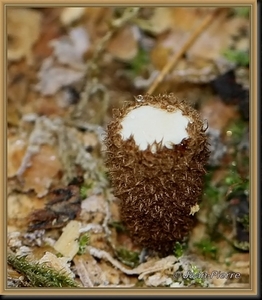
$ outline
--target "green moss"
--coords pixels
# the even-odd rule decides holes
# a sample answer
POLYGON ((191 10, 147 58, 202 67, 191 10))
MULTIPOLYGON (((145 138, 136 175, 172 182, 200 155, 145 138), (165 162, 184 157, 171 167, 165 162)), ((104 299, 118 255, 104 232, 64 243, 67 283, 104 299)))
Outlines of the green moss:
POLYGON ((249 215, 247 214, 245 215, 241 218, 237 218, 237 221, 241 223, 247 232, 248 230, 249 232, 249 215))
POLYGON ((79 239, 79 249, 77 254, 80 255, 84 254, 86 251, 87 244, 88 246, 90 242, 90 237, 88 233, 84 233, 86 234, 81 235, 79 239))
POLYGON ((90 190, 93 188, 93 184, 91 181, 90 183, 86 183, 80 187, 80 195, 82 199, 86 199, 90 190))
POLYGON ((78 287, 77 283, 68 276, 63 270, 59 271, 53 269, 45 264, 40 264, 36 262, 32 262, 28 260, 26 256, 17 256, 13 254, 9 254, 7 258, 8 264, 12 266, 15 270, 26 277, 32 287, 78 287))
POLYGON ((208 285, 206 278, 203 275, 202 277, 203 272, 200 268, 195 265, 191 264, 191 269, 190 267, 189 271, 192 275, 188 277, 193 279, 190 281, 190 285, 194 284, 197 288, 197 286, 202 287, 207 287, 208 285))
POLYGON ((135 58, 130 62, 130 67, 129 65, 132 75, 133 73, 133 76, 141 75, 145 67, 149 62, 149 59, 148 54, 144 49, 140 48, 135 58))
POLYGON ((205 201, 201 202, 201 206, 206 205, 207 205, 210 210, 215 204, 219 204, 223 198, 226 193, 226 190, 224 186, 223 188, 223 185, 217 183, 213 184, 212 180, 215 172, 217 171, 217 168, 208 168, 206 176, 205 174, 204 182, 203 197, 205 201))
POLYGON ((235 247, 240 250, 243 251, 249 251, 249 242, 245 241, 239 241, 235 240, 233 243, 234 247, 235 247))
POLYGON ((249 179, 245 178, 242 178, 238 172, 237 168, 234 166, 232 166, 228 171, 228 172, 223 181, 223 184, 228 187, 234 187, 234 191, 240 191, 240 190, 244 191, 249 189, 249 179))
POLYGON ((108 224, 111 228, 112 227, 115 228, 119 233, 127 231, 126 230, 126 229, 122 222, 118 221, 113 221, 108 224))
POLYGON ((174 282, 178 282, 184 286, 204 287, 208 287, 209 284, 208 279, 207 273, 202 271, 199 267, 194 264, 190 264, 188 268, 187 267, 185 271, 181 265, 179 268, 175 273, 174 276, 175 279, 174 282))
POLYGON ((247 51, 231 49, 227 49, 223 52, 223 56, 228 60, 238 65, 238 66, 247 67, 249 64, 249 52, 247 51))
POLYGON ((236 121, 235 120, 231 122, 227 128, 227 132, 231 132, 231 140, 233 145, 238 145, 242 140, 245 133, 245 131, 248 125, 247 124, 247 123, 240 119, 236 121))
POLYGON ((121 247, 122 248, 117 249, 116 252, 118 259, 123 263, 131 267, 134 267, 138 265, 139 263, 139 253, 134 251, 131 251, 121 247))
POLYGON ((237 16, 247 18, 249 18, 250 12, 250 7, 234 7, 233 9, 233 13, 237 16))
POLYGON ((178 258, 182 257, 183 256, 185 251, 187 248, 187 244, 185 243, 176 242, 174 247, 174 251, 173 251, 175 256, 178 258))
POLYGON ((145 283, 144 280, 138 280, 135 284, 135 286, 133 287, 137 288, 141 288, 145 287, 145 283))
POLYGON ((202 255, 209 258, 216 259, 217 255, 218 249, 211 240, 210 238, 205 238, 200 241, 201 242, 195 243, 195 245, 200 251, 202 255))

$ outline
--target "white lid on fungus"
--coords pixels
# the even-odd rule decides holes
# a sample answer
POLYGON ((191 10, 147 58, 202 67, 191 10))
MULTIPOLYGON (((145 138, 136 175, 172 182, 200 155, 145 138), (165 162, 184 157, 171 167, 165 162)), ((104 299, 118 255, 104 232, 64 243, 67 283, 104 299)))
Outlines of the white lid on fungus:
POLYGON ((149 145, 152 152, 153 153, 157 152, 154 146, 154 143, 159 143, 171 150, 174 144, 180 144, 183 139, 189 137, 186 128, 191 121, 189 117, 182 115, 182 111, 178 109, 176 111, 170 112, 163 109, 147 105, 138 107, 128 112, 121 122, 122 127, 120 133, 124 141, 128 139, 132 136, 140 151, 145 151, 149 145))

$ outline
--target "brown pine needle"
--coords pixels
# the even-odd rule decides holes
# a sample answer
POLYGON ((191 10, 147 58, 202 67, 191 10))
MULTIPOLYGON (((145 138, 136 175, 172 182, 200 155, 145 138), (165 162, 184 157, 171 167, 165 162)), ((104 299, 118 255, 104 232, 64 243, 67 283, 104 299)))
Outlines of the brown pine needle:
POLYGON ((167 63, 159 74, 156 78, 147 92, 147 94, 152 94, 160 83, 161 83, 164 78, 169 72, 176 64, 181 56, 185 53, 194 42, 197 38, 207 27, 214 19, 220 9, 216 9, 211 13, 206 16, 206 17, 197 29, 196 29, 185 43, 181 49, 176 53, 174 55, 167 63))

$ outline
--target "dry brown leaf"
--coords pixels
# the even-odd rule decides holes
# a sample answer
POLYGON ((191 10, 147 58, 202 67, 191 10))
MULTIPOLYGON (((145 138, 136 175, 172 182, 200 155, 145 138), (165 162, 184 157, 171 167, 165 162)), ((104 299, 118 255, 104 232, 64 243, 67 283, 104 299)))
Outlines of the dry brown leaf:
POLYGON ((60 16, 60 20, 63 25, 67 26, 78 20, 84 15, 86 8, 84 7, 67 7, 63 8, 60 16))
MULTIPOLYGON (((221 52, 229 46, 233 35, 236 35, 242 26, 248 26, 248 21, 242 18, 236 17, 232 18, 228 18, 229 9, 222 9, 220 12, 209 26, 200 36, 189 49, 187 52, 188 58, 194 59, 201 58, 208 60, 216 59, 221 56, 221 52)), ((158 43, 164 47, 172 50, 173 53, 179 51, 180 49, 192 33, 199 25, 205 16, 210 13, 210 9, 192 8, 181 8, 178 7, 174 8, 159 8, 159 13, 161 18, 169 21, 168 29, 170 29, 169 33, 158 37, 158 43), (166 10, 170 10, 167 13, 166 10), (167 14, 166 18, 164 14, 167 14)))
POLYGON ((167 48, 162 46, 161 44, 157 45, 152 49, 150 56, 151 56, 151 60, 156 69, 161 70, 166 64, 170 56, 169 57, 170 51, 171 50, 167 48))
POLYGON ((59 116, 63 117, 66 113, 66 109, 65 107, 61 107, 58 102, 56 96, 58 95, 54 95, 50 96, 44 96, 37 98, 33 105, 28 105, 28 108, 33 107, 34 111, 39 115, 50 116, 59 116))
POLYGON ((9 137, 7 141, 7 162, 8 160, 7 169, 7 175, 9 178, 15 176, 17 171, 19 168, 22 162, 24 156, 26 152, 27 143, 26 140, 20 138, 14 137, 9 137))
POLYGON ((8 85, 7 94, 9 99, 11 103, 10 102, 11 105, 15 105, 19 107, 24 101, 27 96, 28 92, 28 88, 29 84, 28 79, 23 73, 23 69, 21 72, 18 67, 17 69, 12 71, 9 73, 12 77, 12 83, 11 81, 8 85), (15 72, 17 73, 12 73, 15 72))
POLYGON ((39 152, 32 156, 30 162, 31 166, 25 170, 21 177, 23 181, 23 191, 34 190, 39 198, 47 194, 48 190, 52 183, 54 179, 58 174, 61 169, 62 171, 62 166, 60 161, 55 150, 51 146, 47 145, 41 145, 39 152))
POLYGON ((40 70, 37 75, 39 81, 37 85, 35 86, 36 90, 40 92, 43 96, 49 96, 54 94, 59 91, 60 88, 67 86, 82 79, 84 75, 84 69, 80 70, 76 70, 60 65, 56 65, 53 57, 49 57, 44 60, 40 70))
POLYGON ((111 7, 86 7, 84 18, 86 19, 86 25, 87 29, 92 41, 96 41, 106 34, 106 33, 109 29, 109 25, 110 21, 112 18, 113 8, 111 7))
POLYGON ((236 272, 241 274, 241 276, 249 275, 250 273, 250 253, 235 253, 230 257, 229 261, 230 265, 229 263, 228 269, 233 272, 236 272))
POLYGON ((75 275, 70 269, 70 264, 68 263, 68 259, 64 257, 58 257, 54 254, 50 252, 46 251, 46 252, 43 257, 39 260, 39 264, 41 264, 43 263, 53 269, 59 272, 63 271, 64 272, 66 276, 68 276, 73 279, 75 276, 75 275))
POLYGON ((16 61, 21 59, 25 57, 28 64, 32 64, 33 62, 32 48, 38 38, 40 33, 41 21, 41 15, 38 11, 28 8, 7 8, 7 32, 8 40, 7 51, 7 55, 8 59, 12 61, 16 61))
POLYGON ((24 228, 26 229, 27 225, 27 218, 30 213, 34 210, 39 208, 40 210, 44 205, 45 199, 41 199, 41 201, 35 196, 33 195, 21 194, 12 193, 14 194, 9 195, 7 201, 7 206, 8 228, 8 232, 16 231, 17 229, 20 233, 23 227, 24 228))
POLYGON ((202 9, 197 8, 169 7, 157 7, 154 11, 152 17, 148 20, 148 24, 146 26, 147 30, 154 34, 158 35, 170 30, 177 29, 181 30, 185 32, 191 31, 193 29, 198 25, 199 25, 204 16, 213 9, 207 9, 209 8, 202 9))
POLYGON ((55 20, 57 20, 56 11, 48 13, 43 20, 43 22, 41 34, 34 46, 34 52, 35 56, 40 63, 45 58, 46 58, 51 55, 53 51, 49 44, 51 40, 57 39, 61 35, 61 31, 60 27, 55 20))
POLYGON ((117 32, 117 33, 109 42, 107 46, 107 49, 109 53, 119 60, 128 61, 134 58, 136 55, 138 51, 138 42, 134 32, 135 28, 130 26, 125 26, 117 32))
POLYGON ((18 126, 20 121, 20 114, 17 108, 13 105, 9 105, 7 108, 7 123, 14 126, 18 126))
MULTIPOLYGON (((232 45, 233 37, 239 34, 243 28, 248 28, 248 20, 238 17, 228 17, 229 9, 227 8, 221 10, 206 30, 199 36, 186 53, 186 58, 179 61, 172 75, 176 80, 194 82, 207 82, 213 79, 218 75, 232 68, 232 63, 228 62, 223 56, 223 52, 232 45)), ((164 20, 166 32, 157 36, 157 40, 151 54, 153 64, 157 69, 162 68, 173 55, 179 51, 189 38, 193 32, 199 25, 205 16, 211 12, 209 8, 177 8, 159 8, 155 12, 159 19, 164 19, 166 13, 166 19, 164 20)), ((249 41, 247 36, 245 41, 249 41)))
POLYGON ((84 54, 88 49, 90 45, 89 36, 84 27, 80 26, 79 27, 75 27, 70 30, 68 34, 57 39, 50 41, 50 45, 53 49, 53 55, 57 60, 60 64, 69 66, 73 68, 80 69, 80 71, 83 67, 84 62, 83 57, 84 54))
POLYGON ((237 119, 239 116, 237 109, 237 107, 233 105, 227 105, 223 103, 220 99, 221 98, 214 97, 208 101, 203 106, 200 111, 201 114, 203 119, 207 120, 208 125, 211 129, 212 128, 220 130, 223 130, 230 120, 235 119, 237 119))
POLYGON ((217 16, 208 28, 202 34, 196 41, 192 46, 187 53, 188 53, 189 58, 194 59, 203 58, 207 60, 215 60, 222 56, 223 50, 228 49, 231 44, 232 38, 233 36, 238 34, 241 29, 248 26, 248 20, 240 17, 228 18, 227 9, 217 16))
POLYGON ((85 64, 83 58, 84 53, 86 52, 90 44, 89 41, 89 37, 84 27, 77 27, 70 30, 68 34, 57 39, 52 40, 49 44, 53 49, 52 55, 44 60, 40 69, 37 75, 39 82, 36 84, 35 89, 45 96, 53 95, 63 87, 70 85, 81 80, 85 73, 85 64))
POLYGON ((79 215, 80 211, 81 202, 81 198, 79 190, 79 186, 83 183, 82 177, 73 179, 76 182, 67 186, 61 186, 51 190, 48 195, 48 201, 44 209, 38 210, 34 210, 32 214, 30 214, 29 219, 29 224, 28 231, 42 230, 56 228, 60 228, 64 226, 71 220, 75 219, 79 215))

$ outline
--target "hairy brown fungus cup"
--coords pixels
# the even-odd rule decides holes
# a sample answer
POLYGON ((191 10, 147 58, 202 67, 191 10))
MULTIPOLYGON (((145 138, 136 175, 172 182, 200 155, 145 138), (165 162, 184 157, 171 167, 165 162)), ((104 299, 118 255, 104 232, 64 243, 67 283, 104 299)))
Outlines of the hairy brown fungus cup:
POLYGON ((137 101, 127 104, 123 108, 114 110, 113 120, 108 124, 106 140, 107 154, 106 164, 108 168, 115 196, 120 199, 121 217, 135 243, 147 248, 166 253, 173 250, 174 243, 185 239, 194 225, 194 215, 199 209, 198 204, 201 198, 203 183, 204 167, 208 160, 209 154, 207 138, 203 122, 198 112, 186 103, 169 94, 156 96, 145 95, 136 97, 137 101))

